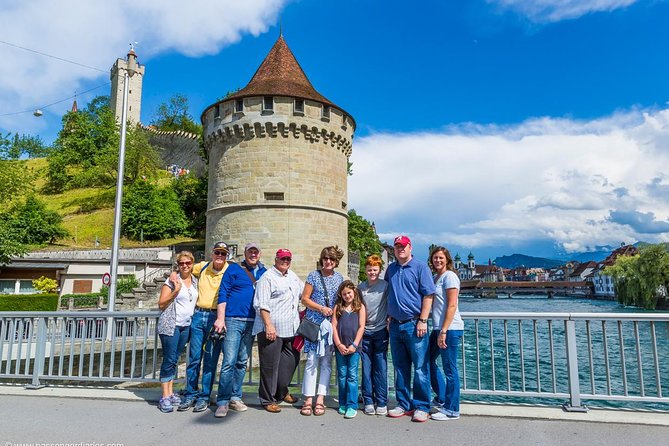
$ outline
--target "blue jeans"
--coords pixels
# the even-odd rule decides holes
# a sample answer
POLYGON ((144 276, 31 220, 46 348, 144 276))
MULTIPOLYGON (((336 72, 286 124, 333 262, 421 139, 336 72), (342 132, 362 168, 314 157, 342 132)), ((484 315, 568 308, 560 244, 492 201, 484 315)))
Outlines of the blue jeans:
POLYGON ((417 410, 428 412, 430 407, 429 356, 429 336, 417 337, 417 320, 411 320, 401 324, 393 319, 390 324, 390 345, 395 372, 395 380, 396 398, 399 406, 406 411, 417 410), (414 369, 413 376, 413 387, 411 374, 412 364, 414 369), (413 400, 410 391, 411 386, 413 391, 413 400))
POLYGON ((430 331, 429 342, 429 356, 430 378, 431 387, 432 391, 435 395, 435 400, 439 405, 443 405, 446 385, 442 371, 437 365, 437 360, 441 355, 441 350, 437 343, 440 330, 438 329, 430 331))
POLYGON ((444 371, 445 383, 443 389, 443 393, 439 394, 440 403, 443 403, 442 410, 447 416, 459 416, 460 398, 460 383, 457 365, 458 350, 463 334, 463 330, 447 330, 446 343, 447 347, 443 349, 438 348, 441 358, 444 371))
POLYGON ((190 332, 190 326, 176 326, 172 336, 161 334, 159 335, 162 347, 162 353, 163 357, 160 372, 160 382, 171 382, 176 376, 178 359, 188 341, 190 332))
POLYGON ((352 408, 357 410, 358 406, 358 364, 361 356, 358 352, 347 355, 343 355, 337 350, 336 355, 339 407, 352 408))
POLYGON ((189 362, 187 368, 187 383, 185 393, 185 399, 208 400, 212 390, 215 377, 217 363, 220 355, 221 347, 221 342, 214 343, 207 339, 212 326, 216 319, 217 315, 216 311, 202 311, 196 310, 193 315, 191 326, 191 333, 189 357, 189 362), (202 389, 198 394, 198 386, 200 367, 202 364, 202 389))
POLYGON ((373 333, 368 334, 364 334, 361 345, 362 373, 362 392, 363 400, 365 405, 372 405, 376 402, 377 407, 386 407, 388 399, 387 355, 389 343, 389 332, 384 328, 373 333))
POLYGON ((249 357, 251 353, 253 341, 252 328, 253 330, 253 321, 248 321, 232 318, 226 318, 226 336, 223 342, 223 360, 220 373, 217 397, 217 406, 227 405, 232 400, 242 400, 242 386, 247 367, 249 357))

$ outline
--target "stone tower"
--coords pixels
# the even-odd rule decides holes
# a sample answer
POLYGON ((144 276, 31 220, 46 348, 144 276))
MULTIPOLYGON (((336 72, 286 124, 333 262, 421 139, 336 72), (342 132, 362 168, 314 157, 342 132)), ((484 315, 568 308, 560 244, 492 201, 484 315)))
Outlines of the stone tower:
MULTIPOLYGON (((216 240, 222 240, 238 246, 239 254, 245 244, 254 240, 262 246, 265 263, 271 266, 276 249, 286 247, 294 253, 292 268, 302 279, 316 266, 322 247, 337 245, 346 252, 348 236, 347 173, 355 122, 352 117, 315 90, 281 35, 246 87, 208 107, 202 115, 205 143, 209 156, 209 180, 206 245, 208 251, 216 240)), ((338 270, 346 276, 347 257, 343 257, 338 270)))
POLYGON ((134 69, 134 74, 129 77, 129 85, 127 120, 136 124, 140 122, 142 83, 144 77, 145 67, 138 64, 136 54, 131 47, 126 59, 117 59, 112 68, 110 74, 111 85, 110 106, 114 113, 116 120, 120 122, 122 114, 124 83, 124 72, 130 67, 134 69))

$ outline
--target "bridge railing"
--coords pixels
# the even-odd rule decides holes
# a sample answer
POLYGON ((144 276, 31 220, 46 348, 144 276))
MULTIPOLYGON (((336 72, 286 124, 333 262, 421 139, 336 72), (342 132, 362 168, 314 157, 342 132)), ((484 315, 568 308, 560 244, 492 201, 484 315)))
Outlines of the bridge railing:
POLYGON ((19 379, 30 379, 33 386, 39 386, 42 381, 56 380, 105 382, 139 381, 158 382, 158 349, 159 345, 156 327, 159 312, 115 312, 111 318, 108 312, 72 312, 0 312, 0 378, 19 379))
POLYGON ((461 313, 465 323, 460 362, 462 394, 467 395, 488 396, 508 398, 568 399, 564 406, 565 410, 585 410, 583 400, 601 400, 614 407, 616 401, 667 404, 669 388, 669 314, 645 313, 639 314, 601 313, 461 313))
MULTIPOLYGON (((669 346, 669 314, 647 313, 462 313, 465 329, 459 361, 462 393, 467 399, 481 399, 511 402, 566 401, 565 410, 585 410, 584 401, 597 401, 612 406, 636 403, 669 405, 669 346)), ((0 312, 0 379, 29 382, 34 387, 48 381, 65 381, 120 382, 125 381, 158 382, 161 353, 156 327, 159 312, 145 312, 85 312, 0 312)), ((257 385, 257 365, 250 359, 246 385, 257 385)), ((295 384, 300 384, 302 371, 298 369, 295 384)))

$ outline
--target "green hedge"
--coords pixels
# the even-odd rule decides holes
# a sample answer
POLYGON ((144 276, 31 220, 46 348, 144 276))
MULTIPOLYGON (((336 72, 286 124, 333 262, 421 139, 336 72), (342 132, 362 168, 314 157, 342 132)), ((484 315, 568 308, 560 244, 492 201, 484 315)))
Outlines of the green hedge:
POLYGON ((11 295, 0 295, 0 311, 57 311, 58 295, 56 294, 49 294, 41 293, 39 294, 11 295))
MULTIPOLYGON (((101 293, 90 293, 86 294, 64 294, 61 298, 61 309, 69 309, 69 299, 73 297, 74 303, 74 308, 97 307, 99 296, 100 298, 101 293)), ((107 298, 106 296, 102 299, 105 304, 107 303, 107 298)))

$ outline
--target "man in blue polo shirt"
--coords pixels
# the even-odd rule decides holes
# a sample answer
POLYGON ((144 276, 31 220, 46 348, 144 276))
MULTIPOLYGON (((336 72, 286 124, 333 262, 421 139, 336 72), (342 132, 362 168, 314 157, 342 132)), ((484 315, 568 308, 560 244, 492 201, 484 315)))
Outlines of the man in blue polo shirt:
POLYGON ((220 373, 215 416, 219 418, 225 417, 230 409, 242 412, 248 409, 242 399, 242 385, 253 343, 252 331, 256 314, 253 305, 254 294, 256 281, 262 276, 266 269, 260 261, 260 247, 254 243, 248 243, 244 249, 244 259, 240 265, 230 264, 221 281, 218 296, 217 319, 214 324, 216 332, 225 332, 222 349, 224 356, 220 373))
POLYGON ((412 421, 419 422, 427 421, 429 417, 430 397, 429 358, 429 336, 427 336, 427 323, 435 290, 433 279, 427 264, 413 258, 411 241, 407 236, 401 235, 394 239, 394 253, 397 261, 389 265, 384 278, 388 283, 388 313, 390 321, 390 344, 395 372, 395 383, 397 406, 388 412, 388 417, 395 418, 413 415, 412 421), (411 372, 412 364, 414 368, 413 379, 413 386, 411 386, 411 372), (413 400, 411 396, 411 387, 413 391, 413 400))

